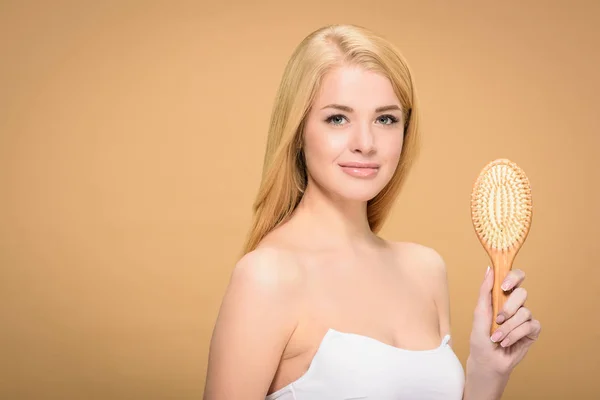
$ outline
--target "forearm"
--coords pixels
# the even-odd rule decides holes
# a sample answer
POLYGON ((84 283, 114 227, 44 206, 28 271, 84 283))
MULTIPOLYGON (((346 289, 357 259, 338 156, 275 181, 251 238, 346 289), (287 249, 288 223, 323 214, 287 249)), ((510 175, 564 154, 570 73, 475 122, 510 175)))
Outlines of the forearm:
POLYGON ((467 361, 466 372, 466 377, 463 400, 499 400, 501 397, 508 382, 509 376, 508 374, 504 375, 493 372, 474 364, 469 357, 467 361))

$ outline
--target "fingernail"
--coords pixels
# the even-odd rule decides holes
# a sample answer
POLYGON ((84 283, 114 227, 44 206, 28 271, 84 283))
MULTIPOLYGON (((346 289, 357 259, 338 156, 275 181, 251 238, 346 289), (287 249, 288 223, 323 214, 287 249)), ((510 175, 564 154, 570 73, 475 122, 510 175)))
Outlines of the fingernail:
POLYGON ((487 277, 489 273, 490 269, 490 266, 488 266, 486 272, 485 277, 487 277))
POLYGON ((504 322, 505 320, 505 316, 501 314, 499 314, 496 319, 496 323, 500 324, 504 322))
POLYGON ((498 330, 491 336, 491 341, 493 342, 497 342, 502 336, 502 332, 498 330))
POLYGON ((507 347, 508 346, 510 342, 509 338, 504 339, 501 343, 502 348, 503 347, 507 347))
POLYGON ((505 291, 509 289, 511 285, 511 284, 510 280, 506 280, 506 282, 505 280, 501 286, 501 288, 505 291))

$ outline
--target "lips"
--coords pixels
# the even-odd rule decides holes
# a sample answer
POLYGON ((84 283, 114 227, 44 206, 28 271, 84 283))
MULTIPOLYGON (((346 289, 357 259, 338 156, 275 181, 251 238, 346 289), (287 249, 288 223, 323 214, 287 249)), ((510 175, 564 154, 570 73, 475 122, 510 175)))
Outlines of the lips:
POLYGON ((342 167, 353 168, 362 168, 377 169, 381 166, 379 164, 373 163, 352 162, 348 162, 346 163, 342 163, 338 164, 342 167))
POLYGON ((339 164, 343 172, 353 177, 358 178, 371 178, 377 175, 380 165, 375 163, 349 162, 344 163, 339 164))

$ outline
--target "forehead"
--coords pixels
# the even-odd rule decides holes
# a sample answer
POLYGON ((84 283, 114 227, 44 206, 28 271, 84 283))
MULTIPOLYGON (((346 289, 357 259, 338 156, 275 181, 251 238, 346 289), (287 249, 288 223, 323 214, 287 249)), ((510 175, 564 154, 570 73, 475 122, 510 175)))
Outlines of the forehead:
POLYGON ((315 100, 315 106, 323 106, 333 103, 347 105, 354 108, 366 108, 370 109, 385 105, 390 105, 394 104, 400 106, 400 103, 388 78, 377 72, 367 70, 357 66, 341 66, 330 71, 324 76, 315 100))

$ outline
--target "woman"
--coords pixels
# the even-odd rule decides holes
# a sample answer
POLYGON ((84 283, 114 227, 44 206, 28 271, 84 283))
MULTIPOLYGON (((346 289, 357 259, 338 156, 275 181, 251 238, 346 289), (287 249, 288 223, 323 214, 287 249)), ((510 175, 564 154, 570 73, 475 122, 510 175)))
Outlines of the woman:
POLYGON ((415 243, 395 243, 376 236, 402 186, 418 149, 418 105, 411 73, 399 52, 386 40, 359 26, 327 26, 309 35, 296 49, 284 72, 271 119, 261 187, 255 205, 255 216, 243 256, 234 268, 218 317, 211 342, 205 394, 207 400, 236 399, 493 399, 500 398, 510 373, 540 334, 540 325, 523 305, 527 292, 519 287, 525 275, 516 269, 507 277, 509 300, 498 318, 502 323, 497 337, 489 335, 492 320, 491 293, 493 274, 489 269, 484 278, 474 316, 466 374, 451 347, 448 291, 444 261, 435 250, 415 243))

